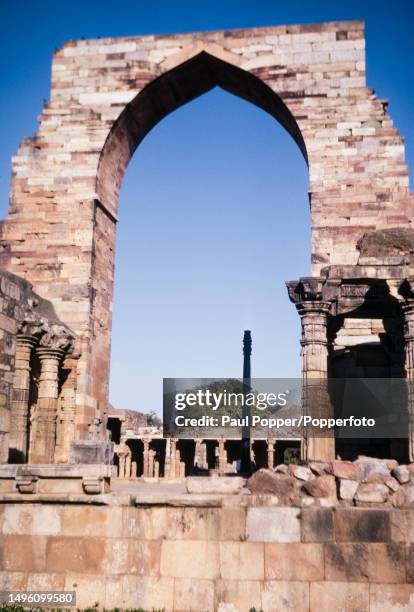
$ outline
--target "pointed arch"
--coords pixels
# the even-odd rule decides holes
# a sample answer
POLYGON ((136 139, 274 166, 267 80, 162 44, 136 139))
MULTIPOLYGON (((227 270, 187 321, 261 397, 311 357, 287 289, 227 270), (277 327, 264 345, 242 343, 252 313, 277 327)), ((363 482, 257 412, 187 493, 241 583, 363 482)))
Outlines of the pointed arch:
MULTIPOLYGON (((191 50, 197 53, 189 59, 180 62, 187 54, 188 49, 183 56, 181 51, 169 58, 169 62, 161 67, 174 66, 153 80, 140 91, 124 109, 112 127, 101 152, 98 168, 96 190, 98 199, 107 210, 116 216, 118 197, 124 174, 128 164, 136 148, 146 135, 160 120, 173 111, 217 86, 256 105, 274 117, 289 133, 295 141, 302 153, 307 164, 308 157, 305 142, 296 120, 282 99, 263 81, 251 73, 230 62, 211 54, 221 49, 218 45, 209 45, 207 49, 199 50, 197 46, 191 50)), ((227 60, 234 55, 223 50, 227 60)))

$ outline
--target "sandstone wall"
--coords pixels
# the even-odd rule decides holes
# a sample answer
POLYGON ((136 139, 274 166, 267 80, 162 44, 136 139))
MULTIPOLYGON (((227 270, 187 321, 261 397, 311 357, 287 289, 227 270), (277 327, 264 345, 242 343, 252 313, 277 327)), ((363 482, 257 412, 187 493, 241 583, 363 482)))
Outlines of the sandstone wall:
POLYGON ((357 243, 366 231, 412 224, 412 199, 409 191, 403 141, 387 113, 387 101, 378 100, 366 84, 363 22, 354 21, 296 26, 284 26, 166 36, 149 36, 67 42, 53 57, 51 99, 43 108, 37 133, 22 143, 14 159, 9 214, 3 228, 1 262, 11 271, 30 280, 38 293, 52 301, 61 320, 77 333, 80 355, 76 402, 80 413, 79 434, 85 436, 98 408, 107 402, 117 198, 125 169, 137 145, 154 124, 173 109, 218 85, 258 105, 278 119, 296 140, 309 164, 311 208, 313 274, 326 264, 356 264, 358 258, 357 243))
POLYGON ((190 610, 230 610, 247 611, 253 607, 264 612, 286 610, 296 611, 349 610, 384 612, 412 610, 414 595, 414 512, 409 509, 327 508, 250 507, 228 502, 224 507, 99 506, 62 504, 9 503, 0 507, 1 547, 0 589, 5 590, 65 589, 77 591, 78 606, 121 607, 186 611, 190 610))
POLYGON ((16 336, 20 305, 23 299, 23 293, 21 284, 4 274, 0 274, 0 463, 5 463, 8 459, 8 452, 9 448, 8 437, 10 430, 10 415, 12 396, 12 390, 15 354, 15 336, 16 336))

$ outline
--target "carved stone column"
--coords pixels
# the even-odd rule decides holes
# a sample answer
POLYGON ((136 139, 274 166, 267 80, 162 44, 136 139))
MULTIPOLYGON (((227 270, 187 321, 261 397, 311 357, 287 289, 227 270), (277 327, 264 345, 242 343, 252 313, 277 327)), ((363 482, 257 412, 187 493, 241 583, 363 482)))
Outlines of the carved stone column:
POLYGON ((406 301, 405 305, 403 306, 404 316, 404 330, 405 352, 405 365, 407 382, 409 419, 409 456, 410 462, 414 462, 414 300, 411 299, 406 301))
POLYGON ((41 366, 38 389, 38 398, 36 414, 32 423, 32 427, 30 439, 29 459, 31 463, 46 464, 54 462, 54 456, 56 440, 56 426, 58 394, 58 384, 59 366, 64 354, 63 349, 46 347, 42 346, 36 350, 41 366))
POLYGON ((55 461, 58 463, 65 463, 69 461, 70 444, 75 438, 76 395, 77 366, 78 358, 71 355, 64 360, 62 367, 63 381, 59 401, 57 424, 57 438, 55 454, 55 461))
POLYGON ((171 438, 170 441, 170 470, 169 475, 171 478, 175 478, 179 475, 177 474, 176 473, 176 449, 177 439, 175 438, 171 438))
POLYGON ((167 437, 166 442, 165 451, 164 472, 164 477, 170 477, 171 469, 171 439, 167 437))
POLYGON ((148 472, 149 464, 148 466, 149 460, 149 442, 146 438, 143 441, 143 477, 148 477, 149 473, 148 472))
POLYGON ((268 439, 267 442, 267 447, 268 465, 268 469, 273 469, 274 467, 274 459, 275 439, 268 439))
MULTIPOLYGON (((314 417, 327 418, 332 415, 332 407, 330 403, 327 388, 328 358, 328 345, 327 330, 328 316, 331 305, 329 301, 324 301, 322 293, 323 279, 315 278, 303 278, 297 283, 288 283, 289 297, 295 304, 301 319, 301 346, 303 401, 304 414, 309 414, 314 417)), ((328 437, 322 437, 308 436, 307 441, 307 459, 317 461, 327 461, 335 459, 335 440, 333 434, 328 437)))
POLYGON ((218 467, 218 471, 220 475, 224 474, 226 472, 227 466, 227 452, 225 448, 225 444, 226 440, 224 439, 219 439, 218 442, 219 448, 218 467))
POLYGON ((18 334, 16 338, 15 367, 12 396, 11 426, 10 431, 10 458, 13 463, 25 463, 27 460, 29 433, 29 405, 30 383, 30 363, 32 350, 37 343, 37 339, 33 336, 28 335, 18 334))

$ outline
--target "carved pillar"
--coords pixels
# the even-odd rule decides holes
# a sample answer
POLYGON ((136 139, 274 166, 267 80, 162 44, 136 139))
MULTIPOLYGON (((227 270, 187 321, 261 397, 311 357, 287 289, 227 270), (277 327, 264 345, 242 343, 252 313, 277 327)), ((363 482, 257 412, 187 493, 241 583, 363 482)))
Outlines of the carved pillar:
MULTIPOLYGON (((332 407, 329 401, 327 386, 328 360, 328 346, 327 329, 328 319, 331 303, 323 300, 322 290, 323 286, 323 279, 317 278, 303 278, 298 282, 287 283, 290 298, 295 304, 301 319, 301 346, 303 401, 304 414, 320 418, 329 418, 332 413, 332 407)), ((307 441, 307 449, 306 454, 308 460, 316 460, 327 461, 335 459, 335 441, 333 433, 328 437, 322 437, 308 436, 307 441)))
POLYGON ((409 421, 409 456, 410 462, 414 462, 414 300, 411 299, 406 301, 405 305, 403 306, 404 316, 404 330, 405 352, 405 366, 407 382, 409 421))
POLYGON ((175 478, 180 478, 181 476, 182 465, 181 464, 181 454, 179 449, 176 449, 175 453, 174 466, 174 470, 175 478))
POLYGON ((59 402, 57 424, 55 459, 56 463, 64 463, 68 462, 71 442, 75 439, 76 393, 77 367, 77 358, 71 356, 67 356, 63 363, 62 369, 63 379, 59 402))
POLYGON ((155 451, 152 449, 150 449, 148 453, 148 476, 152 478, 153 476, 154 478, 154 467, 155 455, 155 451))
POLYGON ((131 479, 131 452, 130 452, 126 455, 125 460, 125 477, 129 479, 130 477, 131 479))
POLYGON ((54 457, 56 438, 56 427, 58 392, 58 381, 59 365, 64 354, 64 350, 57 348, 42 347, 35 349, 41 365, 38 389, 38 399, 36 415, 32 423, 32 429, 30 439, 29 459, 31 463, 46 464, 54 462, 54 457))
POLYGON ((121 454, 118 454, 118 477, 123 479, 124 477, 125 479, 125 454, 121 454))
POLYGON ((171 439, 167 437, 166 442, 165 451, 164 472, 164 477, 170 477, 171 469, 171 439))
POLYGON ((144 441, 143 439, 143 477, 148 477, 149 475, 149 440, 145 439, 144 441))
POLYGON ((275 439, 268 439, 267 442, 267 447, 268 465, 268 469, 273 469, 274 467, 274 455, 275 443, 275 439))
POLYGON ((177 476, 176 471, 176 449, 177 439, 171 437, 170 442, 170 471, 169 475, 171 478, 175 478, 177 476))
POLYGON ((224 474, 226 470, 227 464, 227 453, 225 449, 225 444, 226 440, 224 439, 219 439, 218 444, 219 451, 218 462, 218 471, 220 475, 224 474))
POLYGON ((11 420, 10 437, 10 457, 13 463, 25 463, 27 460, 29 433, 29 405, 30 383, 30 362, 32 349, 37 344, 37 339, 33 336, 18 334, 16 338, 15 369, 13 383, 11 420))
POLYGON ((195 449, 193 467, 200 468, 201 468, 201 464, 202 460, 201 456, 202 452, 202 446, 201 448, 202 443, 202 439, 196 437, 195 442, 195 449))

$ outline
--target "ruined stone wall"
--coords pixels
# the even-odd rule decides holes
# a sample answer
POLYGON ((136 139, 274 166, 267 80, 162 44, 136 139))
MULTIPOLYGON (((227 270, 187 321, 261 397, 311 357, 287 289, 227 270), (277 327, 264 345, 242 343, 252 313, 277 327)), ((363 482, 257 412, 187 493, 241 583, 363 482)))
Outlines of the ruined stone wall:
POLYGON ((19 316, 19 308, 23 299, 21 283, 13 282, 12 277, 0 273, 0 463, 7 463, 9 446, 8 437, 10 430, 10 419, 12 396, 12 389, 14 372, 15 350, 15 341, 19 316))
MULTIPOLYGON (((412 199, 409 193, 403 141, 386 110, 386 102, 378 100, 366 84, 363 23, 355 21, 296 26, 284 26, 166 36, 149 36, 67 42, 53 57, 51 98, 42 111, 38 133, 23 142, 14 160, 9 214, 3 228, 1 262, 7 269, 30 280, 39 294, 52 301, 60 318, 78 334, 77 436, 86 436, 89 426, 107 400, 117 198, 125 169, 139 141, 164 115, 216 85, 249 100, 273 115, 292 134, 309 163, 312 231, 312 263, 314 275, 326 264, 355 264, 358 258, 357 243, 366 231, 412 224, 412 199)), ((282 205, 275 194, 275 206, 282 205)))
POLYGON ((253 608, 267 612, 279 610, 312 611, 348 609, 363 611, 411 610, 414 597, 414 513, 408 509, 344 508, 308 508, 241 506, 232 501, 230 506, 216 507, 97 506, 53 503, 47 505, 14 503, 0 506, 1 551, 0 585, 2 590, 76 590, 78 607, 93 606, 97 601, 100 608, 135 608, 172 610, 186 612, 190 610, 230 610, 247 611, 253 608))

